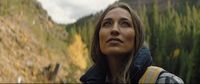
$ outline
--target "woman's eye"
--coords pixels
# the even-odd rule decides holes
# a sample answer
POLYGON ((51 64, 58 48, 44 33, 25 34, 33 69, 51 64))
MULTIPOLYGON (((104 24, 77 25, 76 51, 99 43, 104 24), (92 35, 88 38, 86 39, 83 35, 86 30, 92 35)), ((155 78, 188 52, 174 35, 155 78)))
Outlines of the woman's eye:
POLYGON ((122 22, 121 25, 123 27, 131 27, 130 23, 128 22, 122 22))
POLYGON ((113 24, 111 22, 107 21, 108 22, 104 22, 102 26, 105 27, 109 27, 113 24))

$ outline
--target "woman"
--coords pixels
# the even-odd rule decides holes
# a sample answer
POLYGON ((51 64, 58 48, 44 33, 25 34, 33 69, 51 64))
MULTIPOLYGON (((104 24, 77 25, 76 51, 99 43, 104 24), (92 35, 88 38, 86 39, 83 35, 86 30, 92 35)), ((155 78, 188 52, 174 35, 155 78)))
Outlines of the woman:
POLYGON ((181 79, 174 75, 163 70, 162 68, 156 67, 156 71, 150 68, 152 61, 152 59, 148 48, 144 47, 143 42, 144 44, 144 36, 143 25, 135 11, 130 7, 126 4, 125 3, 117 2, 108 7, 103 13, 99 19, 97 23, 93 39, 91 50, 91 57, 94 63, 94 65, 80 78, 81 82, 86 83, 148 83, 148 80, 155 80, 155 81, 151 83, 184 83, 181 79), (152 75, 153 73, 153 77, 149 77, 152 75))

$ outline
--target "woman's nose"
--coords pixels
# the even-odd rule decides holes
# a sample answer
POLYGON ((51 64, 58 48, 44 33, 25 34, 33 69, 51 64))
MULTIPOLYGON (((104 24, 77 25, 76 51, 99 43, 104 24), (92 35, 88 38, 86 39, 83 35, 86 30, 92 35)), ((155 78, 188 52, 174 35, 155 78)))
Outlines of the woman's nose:
POLYGON ((115 23, 113 26, 112 30, 111 31, 111 35, 116 36, 120 35, 119 34, 119 31, 118 24, 115 23))

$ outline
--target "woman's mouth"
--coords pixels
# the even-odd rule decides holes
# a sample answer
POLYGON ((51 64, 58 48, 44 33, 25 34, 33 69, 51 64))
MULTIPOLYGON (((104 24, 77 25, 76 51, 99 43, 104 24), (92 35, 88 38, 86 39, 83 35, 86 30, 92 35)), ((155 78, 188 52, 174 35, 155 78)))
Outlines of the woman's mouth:
POLYGON ((123 43, 123 41, 117 38, 111 38, 107 40, 106 43, 110 42, 111 43, 123 43))

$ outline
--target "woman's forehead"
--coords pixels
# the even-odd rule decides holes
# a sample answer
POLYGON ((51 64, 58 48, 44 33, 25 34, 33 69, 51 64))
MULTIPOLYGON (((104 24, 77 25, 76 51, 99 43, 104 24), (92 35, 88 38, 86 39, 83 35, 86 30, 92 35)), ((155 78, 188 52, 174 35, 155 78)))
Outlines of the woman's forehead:
POLYGON ((131 20, 131 14, 125 9, 118 7, 113 9, 112 9, 105 15, 104 19, 111 18, 117 18, 115 19, 125 18, 129 20, 131 20))

